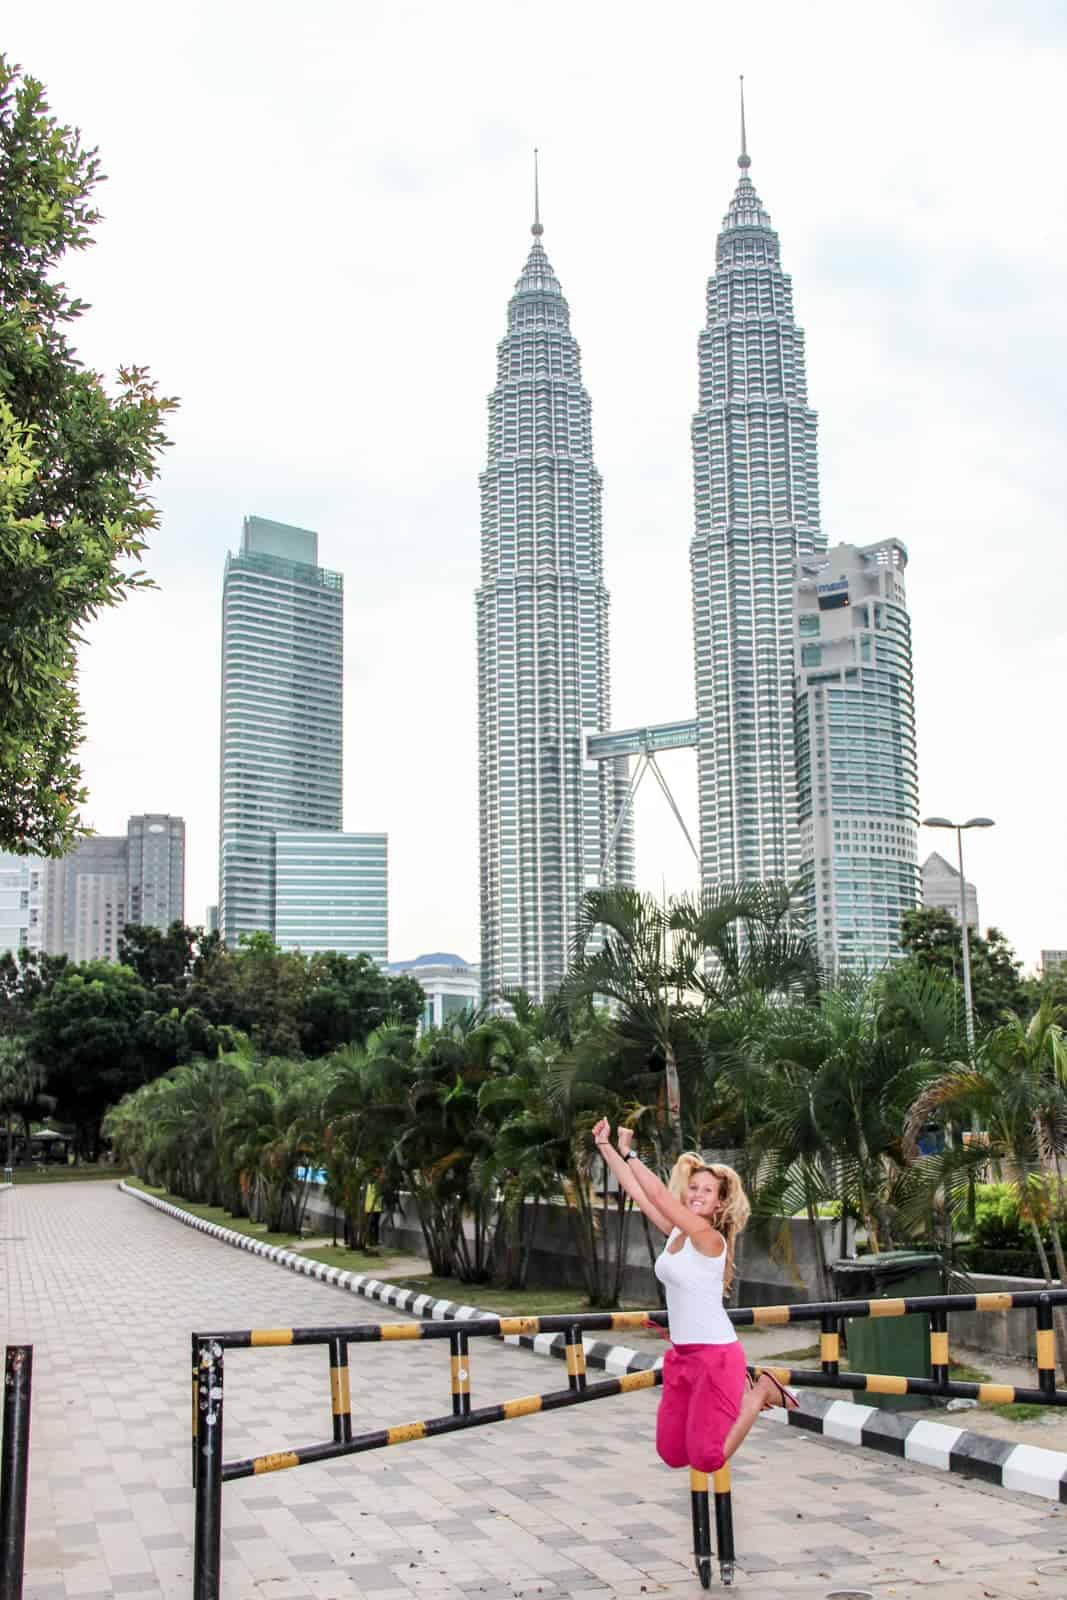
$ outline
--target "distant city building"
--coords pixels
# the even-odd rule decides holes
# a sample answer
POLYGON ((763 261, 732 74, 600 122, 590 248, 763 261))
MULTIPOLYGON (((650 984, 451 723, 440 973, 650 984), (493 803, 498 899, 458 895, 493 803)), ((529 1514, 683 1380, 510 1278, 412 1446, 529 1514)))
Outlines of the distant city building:
POLYGON ((127 829, 127 922, 164 931, 174 922, 185 920, 184 886, 185 882, 185 824, 182 818, 165 814, 145 814, 129 818, 127 829))
POLYGON ((205 931, 208 933, 217 933, 219 930, 219 909, 217 904, 211 904, 206 909, 206 916, 205 931))
POLYGON ((696 527, 691 545, 702 879, 705 887, 775 877, 793 880, 800 863, 794 711, 793 609, 796 568, 826 551, 820 524, 816 414, 808 404, 803 331, 795 321, 791 279, 782 270, 778 237, 751 182, 742 104, 740 176, 717 242, 715 271, 707 286, 707 322, 699 340, 699 401, 692 428, 696 527))
POLYGON ((918 795, 910 627, 904 585, 905 547, 893 539, 865 547, 838 544, 823 557, 801 561, 795 586, 795 715, 800 846, 799 878, 805 922, 824 966, 833 971, 873 971, 900 955, 901 917, 920 903, 917 855, 918 795))
MULTIPOLYGON (((959 922, 960 908, 960 878, 958 869, 938 853, 933 851, 923 863, 921 871, 922 903, 925 908, 935 908, 947 911, 959 922)), ((969 881, 965 881, 964 890, 968 926, 978 929, 979 919, 976 887, 969 881)))
POLYGON ((275 901, 273 928, 275 941, 281 948, 305 952, 332 951, 352 957, 363 954, 384 965, 388 954, 388 880, 387 835, 280 829, 275 832, 275 901))
POLYGON ((41 862, 41 947, 52 954, 66 954, 72 962, 118 959, 118 943, 127 924, 151 926, 164 931, 174 921, 184 921, 185 820, 169 814, 138 814, 128 819, 126 836, 95 836, 82 840, 65 856, 41 862))
POLYGON ((118 960, 118 942, 126 925, 128 904, 128 836, 95 836, 84 839, 64 857, 50 860, 45 864, 43 948, 53 955, 66 954, 72 962, 118 960))
POLYGON ((25 949, 37 952, 42 948, 44 871, 46 863, 42 858, 0 853, 0 955, 25 949))
POLYGON ((413 961, 389 963, 387 970, 390 976, 409 976, 417 980, 424 990, 426 1002, 420 1024, 421 1028, 443 1025, 450 1020, 477 1010, 481 1002, 481 976, 479 967, 468 963, 458 955, 438 952, 420 956, 413 961))
POLYGON ((340 832, 342 825, 342 742, 343 582, 340 575, 318 567, 317 533, 252 516, 244 520, 240 552, 227 556, 223 594, 220 808, 220 931, 227 945, 236 946, 242 933, 273 930, 275 911, 275 830, 340 832))
POLYGON ((579 348, 570 330, 568 306, 541 242, 542 229, 536 204, 532 246, 508 307, 508 330, 498 347, 497 382, 489 400, 489 453, 481 481, 481 580, 477 595, 482 985, 490 1000, 504 987, 523 987, 537 1000, 559 985, 568 967, 581 895, 600 880, 629 885, 633 875, 632 833, 628 822, 611 838, 628 789, 626 761, 586 762, 582 736, 609 729, 608 595, 603 579, 600 476, 593 458, 590 399, 581 379, 579 348))
POLYGON ((1042 949, 1040 960, 1040 968, 1042 976, 1046 977, 1067 972, 1067 949, 1042 949))

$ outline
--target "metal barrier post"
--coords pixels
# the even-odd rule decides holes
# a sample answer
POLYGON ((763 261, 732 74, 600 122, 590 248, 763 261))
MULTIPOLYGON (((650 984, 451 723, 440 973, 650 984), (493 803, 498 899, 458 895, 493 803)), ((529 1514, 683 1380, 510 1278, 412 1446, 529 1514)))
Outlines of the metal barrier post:
POLYGON ((735 1558, 732 1513, 731 1476, 729 1464, 727 1463, 713 1475, 717 1550, 721 1581, 725 1587, 731 1585, 734 1577, 735 1558))
POLYGON ((221 1535, 223 1443, 223 1350, 215 1340, 198 1341, 198 1438, 200 1453, 196 1486, 194 1550, 194 1600, 219 1600, 221 1576, 221 1535))
POLYGON ((2 1457, 0 1461, 0 1594, 7 1600, 21 1600, 23 1589, 25 1532, 27 1503, 29 1438, 31 1406, 33 1346, 7 1346, 5 1369, 2 1457))
POLYGON ((198 1462, 197 1439, 198 1385, 198 1341, 195 1332, 191 1337, 191 1484, 195 1488, 197 1481, 198 1462))
POLYGON ((839 1376, 840 1335, 838 1329, 838 1319, 833 1314, 826 1314, 821 1319, 820 1354, 822 1372, 828 1376, 839 1376))
POLYGON ((1052 1305, 1048 1295, 1043 1294, 1035 1307, 1036 1317, 1036 1352, 1039 1387, 1044 1394, 1054 1394, 1056 1389, 1056 1363, 1052 1305))
POLYGON ((949 1380, 949 1349, 947 1313, 943 1309, 930 1312, 930 1331, 929 1340, 932 1381, 945 1386, 949 1380))
POLYGON ((467 1331, 458 1329, 450 1333, 452 1412, 455 1416, 469 1415, 471 1408, 469 1344, 467 1331))
POLYGON ((710 1588, 712 1559, 708 1497, 708 1477, 706 1473, 690 1468, 690 1485, 694 1556, 701 1585, 704 1589, 710 1588))
POLYGON ((568 1375, 568 1387, 573 1391, 584 1391, 587 1385, 587 1375, 583 1337, 580 1325, 573 1325, 565 1331, 565 1344, 566 1364, 568 1375))
POLYGON ((329 1347, 333 1438, 335 1442, 346 1442, 352 1439, 352 1425, 347 1341, 336 1337, 329 1340, 329 1347))

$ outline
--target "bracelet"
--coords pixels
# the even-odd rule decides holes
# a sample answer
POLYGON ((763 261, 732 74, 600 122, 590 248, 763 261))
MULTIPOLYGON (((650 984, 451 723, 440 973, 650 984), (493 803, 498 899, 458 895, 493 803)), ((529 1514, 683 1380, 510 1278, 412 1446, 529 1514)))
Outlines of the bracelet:
POLYGON ((603 1148, 610 1147, 610 1140, 598 1140, 594 1142, 598 1148, 603 1148))

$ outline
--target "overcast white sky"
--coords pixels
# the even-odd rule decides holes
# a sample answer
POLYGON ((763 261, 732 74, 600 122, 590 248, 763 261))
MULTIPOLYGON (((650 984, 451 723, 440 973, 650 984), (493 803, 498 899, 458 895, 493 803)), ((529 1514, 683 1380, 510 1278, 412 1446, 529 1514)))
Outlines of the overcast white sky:
MULTIPOLYGON (((595 453, 604 477, 605 566, 612 596, 613 720, 617 727, 693 713, 688 545, 692 523, 689 428, 697 383, 696 345, 717 230, 737 177, 737 73, 745 72, 753 179, 779 233, 807 343, 810 398, 819 413, 823 524, 830 542, 900 536, 909 547, 923 814, 992 815, 998 827, 967 841, 983 922, 1002 926, 1030 966, 1043 946, 1067 946, 1064 695, 1067 649, 1064 121, 1067 11, 1059 0, 764 4, 437 0, 188 0, 181 6, 58 0, 5 18, 3 49, 46 82, 55 111, 99 147, 107 174, 96 246, 66 276, 93 303, 76 336, 86 361, 103 371, 143 362, 182 403, 159 492, 164 521, 147 560, 160 591, 136 597, 94 627, 82 670, 91 824, 120 832, 130 811, 171 810, 188 821, 187 918, 198 922, 216 895, 220 595, 223 564, 249 511, 319 530, 321 562, 345 574, 345 826, 391 834, 391 955, 478 950, 474 593, 478 567, 478 475, 486 453, 486 403, 509 296, 529 246, 531 148, 541 146, 544 241, 568 298, 594 408, 595 453)), ((652 783, 639 796, 636 845, 642 887, 695 887, 695 864, 652 783)), ((679 752, 663 766, 695 831, 695 758, 679 752)), ((920 853, 952 841, 923 831, 920 853)))

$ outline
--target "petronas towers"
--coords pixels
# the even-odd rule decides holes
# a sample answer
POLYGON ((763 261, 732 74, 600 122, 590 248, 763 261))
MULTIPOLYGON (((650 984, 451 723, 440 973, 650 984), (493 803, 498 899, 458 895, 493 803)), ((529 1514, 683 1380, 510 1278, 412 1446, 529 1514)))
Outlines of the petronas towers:
POLYGON ((566 301, 542 245, 536 204, 532 246, 509 306, 489 408, 489 456, 481 480, 482 579, 477 594, 483 995, 494 1004, 507 989, 522 987, 541 1001, 568 970, 581 895, 591 885, 632 883, 631 788, 623 749, 642 755, 688 743, 697 748, 701 871, 703 888, 779 877, 801 886, 796 906, 828 966, 871 967, 898 953, 901 908, 914 901, 916 804, 910 646, 901 579, 876 575, 907 562, 902 545, 828 550, 820 528, 816 417, 808 403, 803 332, 794 319, 791 280, 782 270, 778 238, 750 178, 742 105, 740 175, 719 235, 699 345, 698 406, 691 425, 695 520, 690 548, 697 717, 596 741, 610 730, 608 596, 603 581, 600 477, 593 458, 590 409, 566 301), (821 615, 849 604, 853 586, 858 610, 849 630, 821 615), (886 771, 909 763, 911 776, 887 787, 886 771))
POLYGON ((508 308, 508 330, 498 346, 497 383, 490 397, 488 461, 481 478, 481 581, 477 594, 482 984, 487 999, 521 986, 538 1001, 558 986, 568 967, 581 895, 597 881, 628 882, 633 877, 630 831, 614 827, 626 791, 625 764, 589 762, 584 737, 609 727, 608 600, 602 569, 601 480, 593 458, 590 398, 581 381, 579 348, 570 330, 568 306, 541 242, 542 228, 536 209, 532 245, 508 308))

